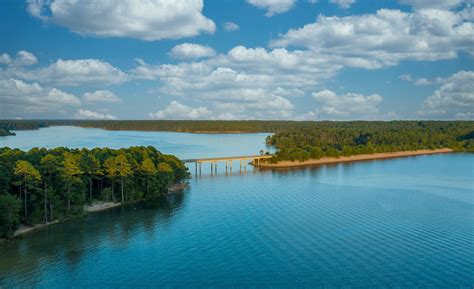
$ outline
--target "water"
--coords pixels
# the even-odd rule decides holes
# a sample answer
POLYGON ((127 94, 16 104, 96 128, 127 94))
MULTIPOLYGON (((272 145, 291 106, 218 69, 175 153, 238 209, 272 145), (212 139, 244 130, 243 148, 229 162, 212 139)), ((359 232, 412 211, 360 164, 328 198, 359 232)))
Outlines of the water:
POLYGON ((107 147, 115 149, 132 146, 154 146, 162 152, 175 155, 182 159, 229 156, 242 155, 256 155, 261 150, 272 152, 275 150, 271 147, 265 146, 265 137, 270 134, 267 133, 227 134, 204 134, 164 132, 122 131, 110 131, 93 128, 86 128, 66 126, 55 126, 36 130, 25 130, 15 131, 16 136, 12 136, 0 137, 0 148, 4 146, 28 150, 34 147, 39 147, 52 148, 57 147, 84 148, 107 147))
MULTIPOLYGON (((217 175, 211 175, 204 170, 201 177, 194 176, 184 194, 171 196, 146 207, 132 206, 102 212, 35 232, 23 239, 15 240, 0 248, 0 288, 82 288, 131 287, 135 288, 176 287, 198 288, 219 287, 336 287, 473 288, 474 281, 474 154, 449 154, 352 163, 291 170, 259 171, 249 168, 245 174, 236 170, 226 175, 222 165, 217 175)), ((263 147, 258 135, 247 136, 258 150, 263 147)), ((233 147, 235 155, 241 151, 238 145, 233 147)), ((126 144, 141 144, 136 138, 126 144)), ((190 140, 201 135, 185 136, 190 140)))

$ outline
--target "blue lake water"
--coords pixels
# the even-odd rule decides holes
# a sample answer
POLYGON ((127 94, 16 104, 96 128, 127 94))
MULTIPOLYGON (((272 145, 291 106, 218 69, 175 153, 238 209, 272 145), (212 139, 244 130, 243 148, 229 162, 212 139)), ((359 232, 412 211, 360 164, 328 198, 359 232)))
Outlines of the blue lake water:
MULTIPOLYGON (((11 288, 145 288, 168 287, 205 288, 278 287, 282 288, 323 287, 473 288, 474 281, 474 154, 463 153, 414 157, 323 166, 302 169, 261 171, 248 167, 246 172, 235 171, 230 174, 220 165, 218 175, 211 175, 206 168, 201 176, 193 176, 184 194, 170 196, 146 207, 136 205, 105 211, 38 231, 0 247, 0 287, 11 288)), ((262 134, 242 135, 243 141, 239 142, 238 135, 207 135, 168 133, 118 132, 73 128, 68 138, 68 128, 50 128, 37 131, 24 131, 17 141, 10 137, 7 141, 24 147, 65 145, 75 147, 147 145, 173 144, 177 155, 188 158, 185 146, 193 147, 195 154, 230 155, 253 154, 265 148, 262 134), (63 132, 60 137, 52 138, 41 135, 51 129, 63 132), (127 141, 127 134, 135 135, 127 141), (183 138, 188 142, 180 146, 183 138)))

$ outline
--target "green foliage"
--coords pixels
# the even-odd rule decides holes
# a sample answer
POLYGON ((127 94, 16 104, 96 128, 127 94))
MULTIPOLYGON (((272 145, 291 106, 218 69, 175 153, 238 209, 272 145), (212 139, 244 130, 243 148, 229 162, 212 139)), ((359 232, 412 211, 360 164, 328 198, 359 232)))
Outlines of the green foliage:
POLYGON ((19 214, 21 206, 21 201, 15 197, 11 195, 0 195, 0 237, 8 237, 12 235, 17 227, 20 221, 20 214, 19 214))
POLYGON ((20 221, 26 224, 32 224, 42 222, 48 222, 75 214, 81 214, 85 204, 94 198, 106 201, 115 200, 114 193, 114 187, 120 184, 120 190, 123 202, 155 199, 167 192, 167 187, 171 182, 183 180, 189 176, 187 169, 181 161, 174 156, 162 154, 153 147, 132 147, 127 149, 113 150, 108 148, 80 149, 57 148, 53 149, 32 149, 27 152, 15 149, 5 148, 0 148, 0 235, 8 235, 14 230, 20 221))
POLYGON ((309 158, 314 159, 325 157, 334 157, 355 155, 426 149, 450 148, 456 151, 474 151, 474 122, 470 121, 403 121, 381 122, 354 121, 352 122, 313 122, 310 126, 306 123, 279 132, 266 138, 267 144, 276 146, 278 150, 271 162, 287 160, 295 161, 296 160, 303 161, 309 158))

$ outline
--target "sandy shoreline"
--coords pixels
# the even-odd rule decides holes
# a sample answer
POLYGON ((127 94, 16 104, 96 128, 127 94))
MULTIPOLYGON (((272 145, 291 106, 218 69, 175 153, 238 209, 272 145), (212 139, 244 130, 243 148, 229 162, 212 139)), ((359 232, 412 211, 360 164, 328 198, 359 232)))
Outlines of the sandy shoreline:
MULTIPOLYGON (((18 228, 13 234, 14 235, 9 238, 14 238, 46 227, 52 225, 57 224, 64 221, 66 221, 69 219, 66 219, 62 220, 54 220, 56 221, 41 224, 37 224, 32 226, 25 226, 23 225, 18 228)), ((122 205, 121 203, 105 202, 97 202, 91 205, 85 205, 84 207, 84 211, 86 214, 100 211, 108 209, 122 205)))
POLYGON ((85 205, 84 208, 84 212, 88 212, 87 213, 100 211, 115 207, 122 205, 120 204, 122 203, 106 202, 95 202, 94 204, 90 205, 85 205))
POLYGON ((297 161, 283 161, 276 163, 272 163, 260 162, 259 167, 264 168, 281 168, 298 167, 316 165, 349 162, 369 160, 385 159, 403 157, 422 155, 436 154, 445 153, 450 153, 454 150, 447 148, 442 149, 428 150, 424 150, 406 151, 385 153, 365 154, 357 155, 346 157, 341 157, 337 158, 333 157, 326 157, 318 159, 312 159, 305 161, 301 162, 297 161))
MULTIPOLYGON (((23 225, 18 228, 10 238, 14 238, 23 235, 51 225, 60 223, 61 222, 69 220, 70 219, 65 219, 60 221, 58 220, 44 224, 37 224, 33 226, 25 226, 23 225)), ((116 207, 122 205, 122 203, 106 202, 96 202, 90 205, 84 205, 84 213, 87 214, 101 211, 116 207)), ((172 194, 181 192, 187 187, 188 183, 186 182, 184 183, 178 183, 170 186, 168 190, 168 194, 172 194)), ((0 239, 1 241, 6 239, 0 239)))

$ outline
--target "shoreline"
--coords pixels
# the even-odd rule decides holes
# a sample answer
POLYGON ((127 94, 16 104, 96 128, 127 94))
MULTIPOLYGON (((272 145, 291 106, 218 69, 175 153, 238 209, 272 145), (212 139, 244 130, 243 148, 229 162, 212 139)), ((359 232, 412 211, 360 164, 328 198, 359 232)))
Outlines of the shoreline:
POLYGON ((384 153, 366 154, 355 155, 351 156, 333 157, 325 157, 318 159, 310 159, 302 162, 298 161, 282 161, 275 163, 260 162, 258 166, 252 163, 255 166, 261 168, 284 168, 301 167, 319 165, 336 163, 340 163, 361 161, 372 160, 387 159, 412 156, 425 155, 447 153, 452 153, 454 150, 447 148, 442 149, 428 150, 423 150, 405 151, 384 153))
MULTIPOLYGON (((7 238, 0 238, 0 243, 6 241, 14 239, 25 235, 30 233, 50 226, 51 225, 57 224, 71 220, 72 218, 68 218, 60 220, 55 220, 51 222, 46 223, 36 224, 32 226, 26 226, 22 225, 15 231, 11 237, 7 238)), ((89 214, 107 210, 113 208, 121 206, 129 203, 111 202, 107 202, 99 201, 89 205, 84 205, 83 213, 82 217, 89 215, 89 214)), ((183 183, 177 183, 169 186, 167 195, 170 195, 178 193, 184 190, 188 185, 188 181, 183 183)))
MULTIPOLYGON (((26 226, 22 225, 15 231, 11 237, 4 239, 0 239, 1 240, 8 240, 16 238, 24 235, 38 230, 44 228, 70 220, 72 218, 68 218, 60 220, 55 220, 51 222, 45 223, 36 224, 32 226, 26 226)), ((122 203, 104 202, 96 202, 90 205, 84 205, 84 216, 88 215, 88 214, 106 210, 112 208, 117 207, 122 205, 122 203)))

